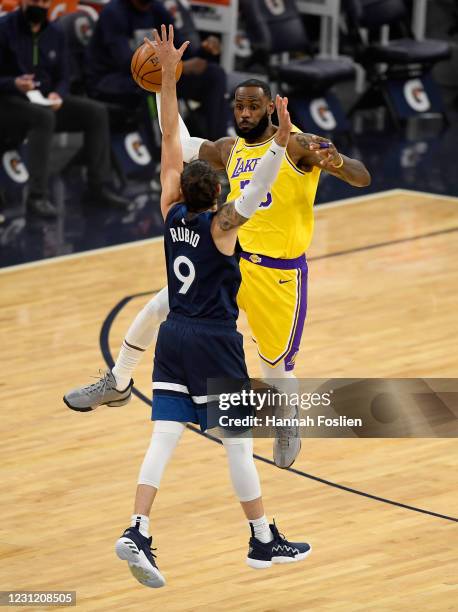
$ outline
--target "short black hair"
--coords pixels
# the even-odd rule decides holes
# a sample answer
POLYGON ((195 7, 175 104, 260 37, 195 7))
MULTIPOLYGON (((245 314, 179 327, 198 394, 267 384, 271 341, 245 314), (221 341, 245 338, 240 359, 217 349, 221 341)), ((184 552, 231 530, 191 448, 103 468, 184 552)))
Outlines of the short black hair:
POLYGON ((180 184, 186 205, 189 211, 194 212, 200 212, 207 210, 213 206, 218 195, 219 182, 217 173, 207 161, 197 160, 186 165, 181 175, 180 184))
POLYGON ((236 93, 239 88, 244 87, 256 87, 262 89, 265 96, 270 100, 272 100, 272 93, 269 84, 265 82, 258 79, 253 78, 244 81, 237 85, 235 92, 236 93))

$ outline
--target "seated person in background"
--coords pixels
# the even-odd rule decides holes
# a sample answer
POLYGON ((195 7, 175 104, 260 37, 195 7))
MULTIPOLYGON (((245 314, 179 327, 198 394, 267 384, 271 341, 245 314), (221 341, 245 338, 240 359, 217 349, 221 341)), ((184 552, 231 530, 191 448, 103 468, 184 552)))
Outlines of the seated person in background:
MULTIPOLYGON (((133 52, 143 41, 143 37, 162 24, 174 24, 174 19, 164 4, 170 5, 170 0, 166 3, 155 0, 111 0, 102 10, 88 49, 88 89, 91 96, 99 100, 118 103, 131 111, 139 106, 144 98, 145 92, 136 85, 131 76, 130 66, 133 52)), ((207 126, 206 137, 215 140, 226 135, 227 128, 228 108, 226 97, 226 74, 222 66, 207 59, 219 54, 219 41, 214 37, 210 37, 202 43, 201 49, 188 49, 184 57, 183 74, 177 86, 179 97, 196 100, 201 103, 207 126)), ((180 41, 179 29, 176 34, 176 39, 180 41)))
POLYGON ((0 18, 0 140, 2 133, 22 134, 28 138, 28 150, 27 165, 30 177, 27 210, 42 217, 56 217, 56 207, 49 201, 48 192, 49 163, 53 133, 57 131, 83 132, 88 164, 88 196, 98 202, 123 208, 130 207, 129 201, 117 194, 108 187, 111 172, 109 127, 107 111, 103 105, 95 101, 67 94, 68 88, 68 57, 63 33, 55 23, 48 22, 46 15, 52 0, 22 0, 20 9, 0 18), (26 93, 38 88, 51 105, 46 106, 30 102, 26 93))

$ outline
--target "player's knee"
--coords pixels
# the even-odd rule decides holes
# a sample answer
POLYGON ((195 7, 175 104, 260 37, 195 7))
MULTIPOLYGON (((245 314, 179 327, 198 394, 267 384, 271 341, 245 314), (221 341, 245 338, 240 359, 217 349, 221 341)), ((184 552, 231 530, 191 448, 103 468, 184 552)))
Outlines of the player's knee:
POLYGON ((93 100, 86 99, 88 100, 84 100, 84 104, 83 111, 80 116, 83 123, 87 126, 93 128, 98 128, 103 127, 106 123, 107 127, 109 122, 107 109, 103 103, 93 100))
POLYGON ((227 453, 234 453, 247 454, 252 455, 253 449, 253 442, 252 438, 222 438, 222 443, 227 453))
POLYGON ((156 434, 168 434, 175 435, 180 437, 185 429, 185 424, 177 421, 157 420, 159 421, 155 421, 153 436, 156 434))
POLYGON ((47 108, 39 108, 33 108, 33 111, 30 115, 30 127, 37 127, 48 132, 53 132, 55 127, 56 120, 55 119, 55 113, 51 110, 47 108))
POLYGON ((147 303, 143 309, 147 316, 154 320, 155 323, 159 323, 165 320, 169 312, 168 291, 167 287, 165 287, 153 298, 147 303))

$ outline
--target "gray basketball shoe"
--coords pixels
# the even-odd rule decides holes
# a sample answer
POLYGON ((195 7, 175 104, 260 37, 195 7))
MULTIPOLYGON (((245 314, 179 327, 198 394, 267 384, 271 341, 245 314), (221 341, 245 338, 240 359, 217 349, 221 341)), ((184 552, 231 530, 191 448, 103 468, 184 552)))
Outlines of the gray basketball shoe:
MULTIPOLYGON (((291 467, 300 452, 301 446, 301 440, 298 426, 284 424, 286 425, 276 425, 275 438, 273 446, 273 456, 274 462, 277 467, 285 469, 291 467)), ((278 410, 276 415, 277 417, 286 418, 281 415, 282 411, 278 410)), ((297 409, 294 414, 292 418, 297 418, 297 409)))
POLYGON ((114 376, 110 370, 105 372, 98 370, 101 377, 97 382, 86 386, 74 389, 64 395, 63 400, 68 407, 74 410, 83 412, 90 411, 101 405, 107 405, 112 407, 126 405, 131 399, 132 389, 134 382, 131 378, 129 385, 123 390, 119 392, 116 388, 116 381, 114 376))

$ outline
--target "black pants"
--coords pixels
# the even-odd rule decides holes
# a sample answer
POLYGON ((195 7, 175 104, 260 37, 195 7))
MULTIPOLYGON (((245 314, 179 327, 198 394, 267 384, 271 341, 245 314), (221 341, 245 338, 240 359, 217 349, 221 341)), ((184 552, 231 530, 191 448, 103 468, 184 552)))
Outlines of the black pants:
POLYGON ((208 130, 206 137, 210 140, 216 140, 227 135, 227 127, 229 112, 229 108, 226 95, 227 80, 225 70, 219 65, 215 63, 209 63, 206 70, 200 75, 183 75, 177 85, 177 90, 178 96, 187 99, 192 99, 201 103, 202 113, 205 116, 208 130))
POLYGON ((98 102, 78 96, 66 96, 59 110, 54 111, 50 108, 31 103, 25 97, 18 95, 0 95, 0 140, 4 134, 22 134, 28 138, 28 169, 30 177, 30 195, 39 196, 46 196, 49 174, 49 163, 53 132, 83 132, 89 183, 96 187, 110 180, 110 141, 108 115, 104 106, 98 102))
MULTIPOLYGON (((201 103, 202 111, 206 121, 206 130, 205 137, 211 140, 216 140, 226 135, 228 119, 230 111, 226 96, 227 80, 225 70, 218 64, 209 62, 205 71, 200 75, 183 75, 177 85, 177 93, 180 98, 196 100, 201 103)), ((144 95, 139 87, 135 86, 134 82, 130 75, 118 74, 109 74, 97 81, 91 89, 90 94, 96 99, 125 106, 126 112, 131 112, 140 105, 144 95)))

